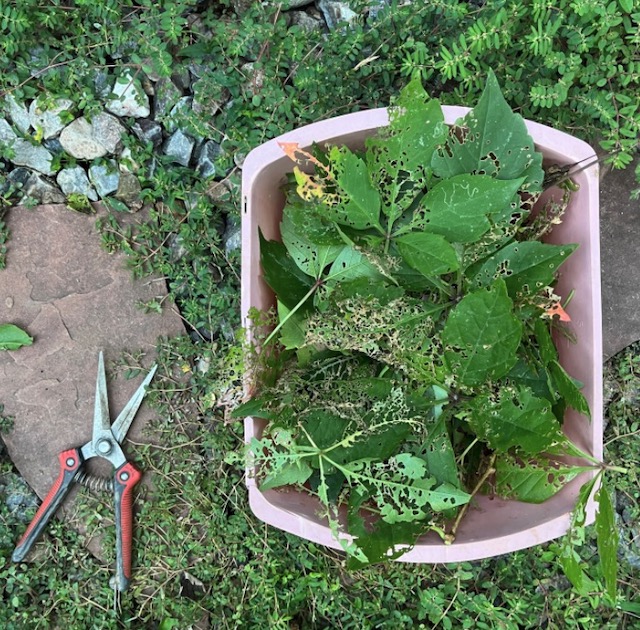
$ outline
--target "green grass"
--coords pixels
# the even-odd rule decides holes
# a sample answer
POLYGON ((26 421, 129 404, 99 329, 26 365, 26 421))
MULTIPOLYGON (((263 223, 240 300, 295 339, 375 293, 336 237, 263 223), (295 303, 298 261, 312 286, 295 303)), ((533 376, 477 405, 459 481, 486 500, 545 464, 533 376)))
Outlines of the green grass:
MULTIPOLYGON (((624 148, 618 156, 630 155, 640 116, 633 106, 640 78, 636 60, 638 19, 624 8, 630 3, 558 2, 552 12, 536 1, 514 3, 490 0, 481 9, 460 1, 393 6, 376 21, 329 34, 324 40, 287 27, 286 14, 274 3, 257 4, 240 17, 226 3, 204 2, 200 18, 212 35, 205 37, 185 18, 197 3, 103 0, 44 10, 36 0, 11 0, 0 7, 0 61, 4 67, 0 88, 28 97, 73 95, 77 114, 101 107, 90 77, 93 71, 129 63, 145 72, 166 76, 196 60, 208 66, 206 89, 214 96, 225 88, 232 102, 212 117, 196 116, 189 123, 228 150, 220 161, 228 190, 223 194, 187 170, 160 164, 153 176, 140 172, 144 201, 152 206, 147 224, 134 229, 121 226, 117 211, 102 227, 104 246, 126 251, 133 273, 156 272, 165 275, 188 323, 213 332, 213 341, 179 339, 159 344, 161 368, 150 400, 159 411, 152 431, 155 446, 126 446, 152 485, 137 495, 133 586, 116 603, 110 586, 115 538, 111 498, 80 491, 68 526, 54 520, 28 563, 12 564, 9 556, 26 523, 0 501, 0 625, 4 628, 178 628, 197 627, 234 628, 640 628, 640 578, 623 549, 620 554, 619 605, 605 606, 598 589, 586 596, 577 595, 558 569, 555 543, 485 561, 452 566, 393 564, 347 573, 342 555, 265 526, 251 515, 242 476, 242 425, 228 414, 239 395, 237 351, 228 334, 239 325, 239 255, 225 256, 220 227, 239 218, 240 174, 231 157, 297 125, 358 109, 385 105, 414 72, 420 73, 428 89, 450 104, 476 99, 488 67, 495 69, 510 101, 526 115, 594 141, 601 137, 607 149, 624 148), (43 44, 43 74, 31 77, 29 49, 43 44), (250 59, 265 75, 264 88, 256 94, 244 63, 250 59), (101 535, 105 557, 100 562, 83 548, 89 536, 101 535), (178 236, 188 255, 176 261, 167 237, 178 236), (571 83, 565 94, 551 94, 558 80, 571 83), (74 523, 87 527, 87 534, 75 534, 74 523), (602 47, 600 33, 615 35, 602 47), (139 45, 137 52, 126 48, 131 39, 139 45), (91 26, 108 22, 106 31, 91 26)), ((629 468, 629 474, 611 473, 618 511, 637 523, 640 499, 637 402, 631 394, 640 384, 640 348, 633 347, 609 365, 615 393, 608 408, 606 461, 629 468)), ((582 549, 585 567, 598 581, 594 532, 589 528, 582 549)), ((133 160, 146 163, 150 149, 132 143, 133 160)), ((136 357, 126 357, 114 369, 124 376, 136 357)), ((621 544, 638 552, 629 527, 621 544)), ((0 475, 15 474, 4 453, 0 475)), ((2 430, 10 429, 10 419, 1 419, 2 430)), ((6 237, 0 226, 0 251, 6 237)))

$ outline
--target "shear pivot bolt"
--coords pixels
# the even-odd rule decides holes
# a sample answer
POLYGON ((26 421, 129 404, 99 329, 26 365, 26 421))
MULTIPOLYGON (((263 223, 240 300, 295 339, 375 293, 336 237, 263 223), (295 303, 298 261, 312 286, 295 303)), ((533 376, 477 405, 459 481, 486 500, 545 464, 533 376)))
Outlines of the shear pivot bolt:
POLYGON ((99 453, 105 455, 109 454, 112 450, 112 445, 109 440, 103 439, 98 442, 96 446, 99 453))
POLYGON ((75 459, 70 457, 71 458, 67 458, 66 463, 67 466, 70 467, 74 466, 76 462, 75 463, 75 459))
POLYGON ((123 481, 127 481, 129 478, 129 473, 125 472, 122 472, 120 476, 120 479, 123 481))

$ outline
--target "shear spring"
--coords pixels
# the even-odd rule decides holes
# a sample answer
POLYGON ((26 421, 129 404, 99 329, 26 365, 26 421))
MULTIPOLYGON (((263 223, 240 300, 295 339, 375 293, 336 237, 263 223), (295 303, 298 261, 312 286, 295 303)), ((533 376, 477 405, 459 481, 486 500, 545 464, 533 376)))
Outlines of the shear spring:
POLYGON ((112 478, 105 478, 93 475, 83 471, 78 471, 75 476, 75 481, 85 487, 89 488, 90 490, 99 492, 108 491, 112 492, 114 488, 112 478))

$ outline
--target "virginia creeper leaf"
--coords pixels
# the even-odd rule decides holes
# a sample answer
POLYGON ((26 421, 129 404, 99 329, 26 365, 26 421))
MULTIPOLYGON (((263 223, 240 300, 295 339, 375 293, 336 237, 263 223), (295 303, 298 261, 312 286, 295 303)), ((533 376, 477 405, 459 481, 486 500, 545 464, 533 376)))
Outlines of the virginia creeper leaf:
POLYGON ((466 295, 450 313, 443 331, 442 338, 445 345, 445 359, 451 371, 463 385, 473 386, 506 375, 516 362, 516 351, 520 343, 522 332, 522 325, 512 312, 512 302, 508 296, 504 282, 500 280, 490 287, 466 295))
POLYGON ((456 464, 454 451, 444 421, 440 420, 430 428, 428 440, 422 447, 420 453, 424 458, 427 464, 429 472, 439 483, 446 483, 457 488, 461 487, 458 475, 458 468, 456 464))
POLYGON ((278 299, 277 306, 279 321, 284 322, 280 330, 279 340, 285 349, 294 349, 303 346, 305 342, 305 319, 298 311, 292 314, 290 309, 278 299))
POLYGON ((391 524, 379 519, 372 528, 368 529, 365 524, 365 520, 361 513, 361 508, 363 504, 369 497, 354 491, 350 497, 348 515, 348 528, 350 533, 357 537, 357 546, 366 558, 366 562, 361 561, 351 555, 347 561, 347 568, 354 570, 379 562, 397 558, 401 556, 414 546, 417 539, 429 526, 423 521, 407 522, 391 524))
POLYGON ((557 349, 553 341, 549 328, 549 320, 545 320, 541 318, 537 318, 534 323, 534 332, 541 358, 545 365, 558 360, 558 354, 557 349))
POLYGON ((543 366, 530 360, 520 357, 514 366, 509 372, 507 376, 510 380, 516 384, 528 387, 536 397, 548 399, 551 403, 556 402, 556 397, 552 392, 549 385, 550 381, 548 373, 543 366))
POLYGON ((366 257, 366 256, 354 248, 349 246, 345 246, 333 262, 329 270, 325 279, 328 282, 342 282, 356 280, 360 278, 382 279, 380 272, 376 268, 366 257))
POLYGON ((337 246, 345 244, 338 230, 334 224, 326 219, 326 207, 321 205, 316 205, 309 203, 305 204, 301 202, 295 202, 287 204, 283 211, 283 216, 287 216, 294 228, 295 233, 299 235, 303 235, 305 239, 316 245, 333 246, 337 246))

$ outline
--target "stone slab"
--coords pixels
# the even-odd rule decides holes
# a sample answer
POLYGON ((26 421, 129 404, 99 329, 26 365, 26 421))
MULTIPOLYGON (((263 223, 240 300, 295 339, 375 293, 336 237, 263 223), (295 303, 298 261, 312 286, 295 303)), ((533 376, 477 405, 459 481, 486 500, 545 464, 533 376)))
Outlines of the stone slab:
POLYGON ((600 187, 602 296, 603 322, 603 353, 606 360, 630 344, 640 339, 640 200, 630 200, 630 192, 639 187, 634 173, 637 162, 622 171, 610 171, 602 179, 600 187))
MULTIPOLYGON (((124 266, 125 255, 104 252, 95 225, 96 217, 73 212, 61 204, 30 209, 19 207, 9 210, 7 221, 11 235, 8 245, 7 269, 0 270, 0 322, 13 323, 25 329, 34 339, 34 345, 10 352, 0 352, 0 400, 6 414, 14 416, 14 429, 3 437, 11 457, 20 472, 41 498, 45 496, 58 474, 58 452, 89 441, 91 435, 98 352, 104 350, 112 421, 137 388, 143 377, 130 380, 110 377, 109 367, 120 358, 123 351, 143 351, 145 365, 153 364, 158 336, 170 337, 184 334, 184 327, 175 306, 165 307, 162 314, 145 314, 136 304, 166 295, 165 283, 151 277, 135 280, 124 266)), ((144 403, 127 435, 136 442, 147 441, 141 430, 154 414, 144 403)), ((109 474, 112 469, 107 462, 98 471, 109 474)))

